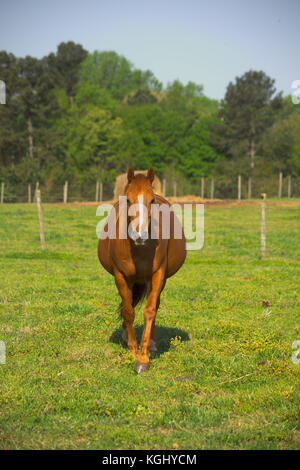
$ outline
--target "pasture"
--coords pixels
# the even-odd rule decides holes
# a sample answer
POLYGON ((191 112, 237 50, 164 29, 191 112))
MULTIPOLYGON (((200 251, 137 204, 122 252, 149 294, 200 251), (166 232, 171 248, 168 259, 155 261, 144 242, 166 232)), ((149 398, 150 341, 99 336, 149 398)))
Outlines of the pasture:
MULTIPOLYGON (((168 281, 162 296, 157 318, 158 353, 152 357, 150 371, 139 376, 133 371, 134 359, 121 345, 121 323, 116 312, 119 300, 113 277, 104 271, 97 258, 96 205, 43 205, 47 250, 43 253, 40 248, 37 212, 35 204, 5 204, 0 207, 0 262, 1 270, 0 303, 0 339, 6 343, 6 364, 0 364, 0 449, 296 449, 300 447, 299 411, 300 407, 300 365, 292 362, 292 343, 300 338, 300 261, 299 228, 300 203, 267 201, 267 252, 265 261, 260 261, 260 204, 208 205, 205 209, 205 242, 202 250, 188 253, 186 261, 180 271, 168 281)), ((136 313, 135 328, 140 340, 144 315, 140 307, 136 313)))

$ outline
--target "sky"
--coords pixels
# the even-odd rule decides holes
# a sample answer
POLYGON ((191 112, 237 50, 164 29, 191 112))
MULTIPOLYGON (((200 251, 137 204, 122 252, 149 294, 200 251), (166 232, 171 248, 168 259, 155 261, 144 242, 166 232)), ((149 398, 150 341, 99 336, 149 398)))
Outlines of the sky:
POLYGON ((224 96, 228 83, 249 70, 262 70, 274 80, 276 88, 286 95, 292 93, 291 85, 293 81, 300 80, 300 0, 154 0, 0 0, 0 50, 11 52, 18 57, 29 55, 40 58, 56 50, 59 43, 71 40, 80 44, 90 52, 112 50, 124 56, 137 68, 144 70, 150 69, 165 86, 176 78, 185 84, 191 81, 203 85, 205 96, 221 100, 224 96))

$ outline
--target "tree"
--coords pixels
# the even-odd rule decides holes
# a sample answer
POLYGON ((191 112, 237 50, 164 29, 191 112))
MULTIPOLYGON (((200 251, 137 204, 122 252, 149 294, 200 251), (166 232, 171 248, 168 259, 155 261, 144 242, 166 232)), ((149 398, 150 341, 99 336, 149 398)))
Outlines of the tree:
POLYGON ((89 53, 79 44, 75 44, 72 40, 68 42, 63 42, 58 45, 56 54, 52 53, 48 55, 45 59, 49 68, 49 71, 56 83, 56 88, 61 88, 65 89, 70 101, 70 106, 73 107, 73 98, 74 100, 76 86, 79 78, 79 70, 81 64, 89 53))
POLYGON ((17 64, 19 83, 19 91, 16 100, 20 120, 23 120, 24 133, 27 133, 28 141, 28 154, 30 159, 34 159, 34 135, 38 142, 43 142, 42 147, 47 147, 47 140, 49 121, 51 117, 57 109, 56 101, 52 92, 54 84, 50 76, 47 72, 47 68, 44 61, 29 56, 19 59, 17 64))
POLYGON ((202 176, 208 176, 211 172, 214 166, 222 157, 213 147, 211 144, 210 134, 211 120, 213 118, 205 117, 204 118, 197 120, 193 126, 189 128, 184 137, 178 144, 178 152, 181 157, 180 160, 180 168, 183 173, 194 182, 198 180, 202 176))
POLYGON ((291 113, 287 118, 279 121, 267 132, 263 140, 260 151, 264 158, 271 163, 275 171, 281 171, 286 174, 293 174, 299 176, 300 174, 300 115, 295 109, 295 112, 291 113))
POLYGON ((19 82, 17 68, 17 58, 12 54, 4 51, 0 51, 0 79, 5 83, 6 93, 6 105, 0 105, 0 126, 1 130, 0 135, 0 164, 5 166, 14 165, 16 157, 22 150, 22 140, 20 137, 18 130, 18 114, 16 105, 16 101, 19 91, 19 82))
POLYGON ((139 105, 152 104, 157 103, 158 99, 154 92, 152 92, 146 89, 140 89, 140 88, 125 96, 124 101, 127 104, 133 106, 139 105))
POLYGON ((245 73, 242 77, 237 77, 235 83, 230 82, 227 88, 225 97, 221 104, 219 116, 222 122, 218 124, 216 131, 220 134, 219 145, 228 154, 232 156, 241 157, 247 152, 250 156, 250 167, 254 168, 254 161, 257 147, 265 131, 272 126, 276 118, 276 114, 282 105, 282 93, 275 94, 276 90, 274 86, 275 81, 269 77, 262 71, 250 71, 245 73))
POLYGON ((96 107, 109 110, 115 115, 117 114, 117 102, 111 96, 108 90, 105 89, 93 84, 84 82, 80 82, 77 87, 75 98, 75 102, 79 107, 87 109, 87 108, 96 106, 96 107))
POLYGON ((63 152, 65 156, 65 168, 66 176, 76 176, 80 180, 92 173, 94 178, 100 177, 109 179, 112 174, 115 176, 117 171, 122 167, 122 156, 120 150, 124 132, 122 124, 122 120, 118 117, 114 119, 109 111, 92 107, 85 111, 74 106, 67 115, 59 122, 59 126, 62 136, 63 148, 63 152))
POLYGON ((164 99, 162 102, 162 106, 167 109, 177 112, 184 115, 193 121, 195 119, 200 116, 200 110, 201 106, 200 103, 203 96, 203 86, 190 82, 189 81, 187 85, 183 85, 180 81, 176 80, 167 86, 164 99))
POLYGON ((120 102, 125 95, 139 88, 152 90, 154 89, 161 90, 161 85, 151 72, 134 69, 132 64, 124 57, 112 51, 108 51, 102 52, 96 51, 92 54, 90 54, 82 64, 80 74, 80 79, 82 82, 92 84, 98 87, 109 91, 112 97, 120 102))
POLYGON ((180 139, 184 136, 186 129, 186 123, 184 119, 180 114, 170 110, 166 110, 157 104, 146 104, 148 105, 130 106, 123 107, 121 114, 126 130, 134 131, 140 143, 138 147, 139 151, 138 158, 137 155, 133 155, 133 160, 141 162, 139 166, 143 164, 144 168, 153 164, 158 174, 162 174, 165 164, 171 162, 178 163, 179 157, 177 152, 176 145, 180 139))

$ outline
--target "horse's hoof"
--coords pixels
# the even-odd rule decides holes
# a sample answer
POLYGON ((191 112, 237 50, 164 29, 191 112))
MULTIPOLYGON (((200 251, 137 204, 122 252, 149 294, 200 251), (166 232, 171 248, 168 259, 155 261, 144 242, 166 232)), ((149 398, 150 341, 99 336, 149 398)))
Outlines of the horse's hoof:
POLYGON ((139 374, 148 370, 150 366, 150 363, 145 363, 138 361, 136 361, 134 368, 135 372, 139 374))

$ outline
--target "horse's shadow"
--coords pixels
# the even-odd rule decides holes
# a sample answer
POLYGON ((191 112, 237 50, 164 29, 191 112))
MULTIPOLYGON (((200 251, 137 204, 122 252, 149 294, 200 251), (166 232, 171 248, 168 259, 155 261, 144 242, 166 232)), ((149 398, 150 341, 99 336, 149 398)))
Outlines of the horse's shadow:
MULTIPOLYGON (((189 336, 187 332, 183 330, 178 328, 166 327, 155 325, 155 332, 157 352, 155 354, 156 358, 169 350, 171 345, 171 340, 177 337, 181 342, 190 340, 189 336)), ((120 327, 113 332, 109 340, 115 344, 119 344, 125 347, 122 340, 122 332, 124 328, 120 327)), ((135 334, 138 344, 140 343, 142 336, 144 325, 134 327, 135 334)))

